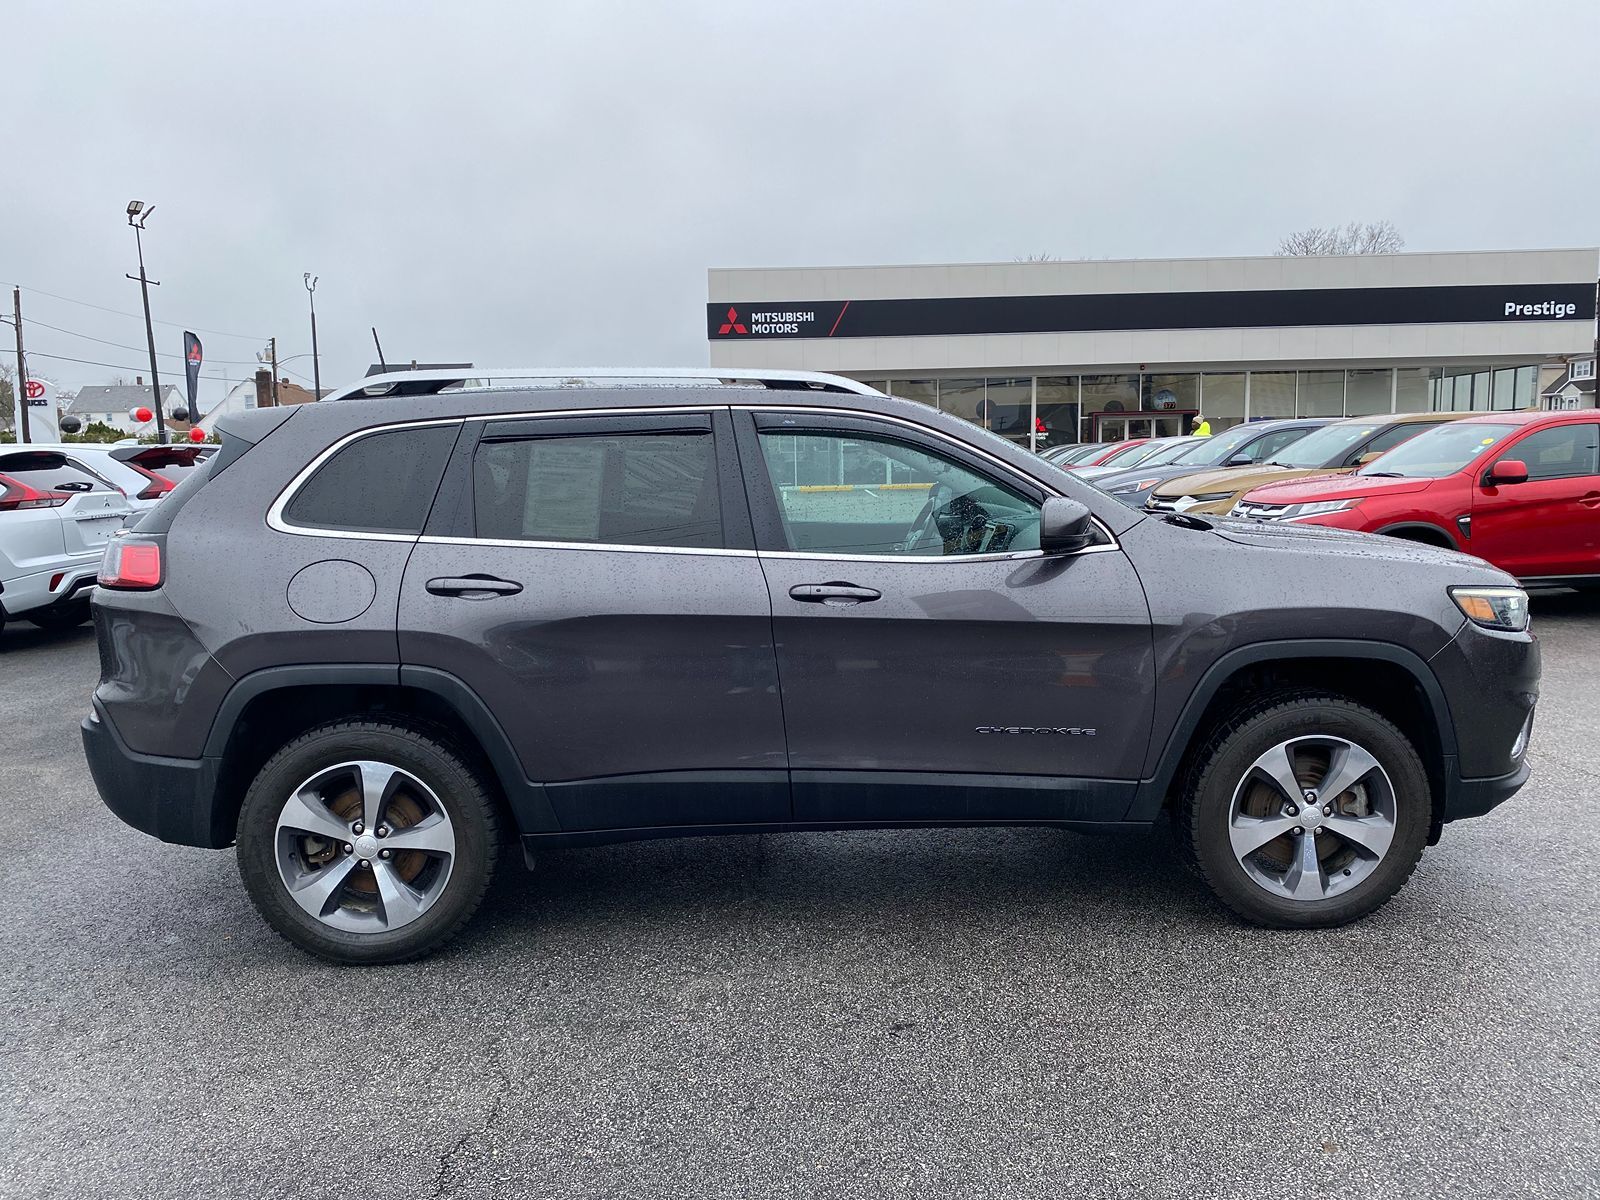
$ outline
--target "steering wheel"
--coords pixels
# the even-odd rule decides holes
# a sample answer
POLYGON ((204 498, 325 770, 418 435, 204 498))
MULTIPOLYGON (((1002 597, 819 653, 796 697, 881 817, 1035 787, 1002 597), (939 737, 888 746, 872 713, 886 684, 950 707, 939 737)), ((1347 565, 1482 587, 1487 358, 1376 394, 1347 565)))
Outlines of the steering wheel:
POLYGON ((932 530, 935 514, 953 498, 953 489, 946 483, 936 482, 931 485, 927 500, 911 524, 902 540, 902 544, 906 550, 914 551, 927 540, 932 530))

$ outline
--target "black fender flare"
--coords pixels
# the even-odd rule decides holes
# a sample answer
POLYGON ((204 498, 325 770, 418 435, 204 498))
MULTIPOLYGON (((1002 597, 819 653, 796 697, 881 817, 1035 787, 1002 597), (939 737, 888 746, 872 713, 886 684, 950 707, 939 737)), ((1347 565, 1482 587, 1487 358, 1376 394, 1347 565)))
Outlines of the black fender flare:
POLYGON ((1418 521, 1405 521, 1386 526, 1375 531, 1378 535, 1402 538, 1410 531, 1423 532, 1440 537, 1447 543, 1447 548, 1460 551, 1460 542, 1444 527, 1430 522, 1418 521))
POLYGON ((465 682, 445 671, 427 667, 369 663, 329 663, 270 667, 244 675, 228 690, 213 719, 203 753, 208 758, 222 759, 243 710, 254 700, 273 691, 306 686, 357 686, 410 687, 431 693, 448 705, 474 735, 490 764, 523 834, 561 830, 542 784, 528 779, 509 737, 487 706, 465 682))
POLYGON ((1444 785, 1447 789, 1455 773, 1457 745, 1453 718, 1443 689, 1428 663, 1415 652, 1395 644, 1354 639, 1297 639, 1249 644, 1227 652, 1210 665, 1192 691, 1166 741, 1152 777, 1141 780, 1124 821, 1153 821, 1159 814, 1203 716, 1225 681, 1240 669, 1266 662, 1313 658, 1335 658, 1386 662, 1403 668, 1420 687, 1431 711, 1443 759, 1444 785))

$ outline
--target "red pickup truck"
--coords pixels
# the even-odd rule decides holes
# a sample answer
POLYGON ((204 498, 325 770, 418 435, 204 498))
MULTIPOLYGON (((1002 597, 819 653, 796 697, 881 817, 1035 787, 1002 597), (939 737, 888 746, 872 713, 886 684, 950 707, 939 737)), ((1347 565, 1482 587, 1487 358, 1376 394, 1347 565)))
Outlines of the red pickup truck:
POLYGON ((1489 413, 1441 425, 1398 446, 1351 475, 1302 478, 1252 489, 1234 507, 1231 515, 1386 534, 1474 554, 1533 585, 1600 586, 1600 411, 1549 413, 1489 413))

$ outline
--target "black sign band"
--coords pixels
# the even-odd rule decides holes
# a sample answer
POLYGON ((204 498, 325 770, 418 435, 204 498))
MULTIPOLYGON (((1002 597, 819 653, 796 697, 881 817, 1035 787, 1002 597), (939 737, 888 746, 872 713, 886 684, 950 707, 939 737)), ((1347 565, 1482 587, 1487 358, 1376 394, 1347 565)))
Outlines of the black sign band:
POLYGON ((1110 331, 1530 322, 1535 321, 1592 321, 1595 317, 1595 285, 1566 283, 1545 285, 1474 285, 1415 287, 1057 295, 707 304, 708 337, 715 341, 757 338, 849 338, 1110 331))

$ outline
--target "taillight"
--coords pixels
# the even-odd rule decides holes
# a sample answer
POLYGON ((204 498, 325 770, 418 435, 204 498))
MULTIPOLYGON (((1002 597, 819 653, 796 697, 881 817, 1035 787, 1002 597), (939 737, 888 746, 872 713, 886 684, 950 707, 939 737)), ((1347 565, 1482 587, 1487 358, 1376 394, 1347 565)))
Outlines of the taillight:
POLYGON ((41 491, 7 476, 0 475, 0 487, 5 488, 0 494, 0 511, 57 507, 62 506, 71 498, 69 494, 50 491, 41 491))
POLYGON ((136 498, 143 500, 155 500, 172 491, 175 485, 168 479, 154 472, 135 463, 130 462, 126 464, 149 481, 138 494, 136 498))
POLYGON ((163 568, 161 546, 152 542, 131 541, 126 538, 113 538, 108 544, 96 581, 99 587, 132 590, 149 590, 161 587, 163 568))

